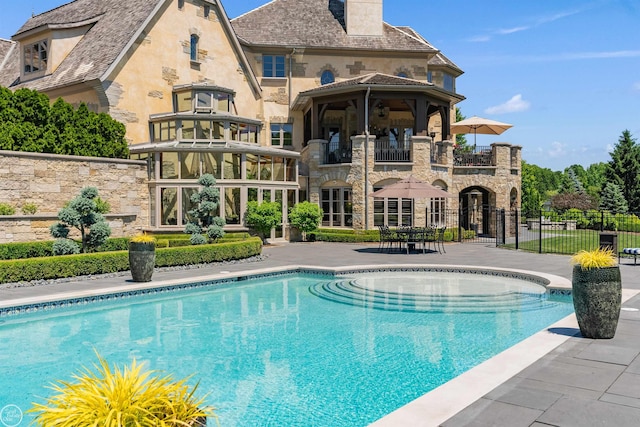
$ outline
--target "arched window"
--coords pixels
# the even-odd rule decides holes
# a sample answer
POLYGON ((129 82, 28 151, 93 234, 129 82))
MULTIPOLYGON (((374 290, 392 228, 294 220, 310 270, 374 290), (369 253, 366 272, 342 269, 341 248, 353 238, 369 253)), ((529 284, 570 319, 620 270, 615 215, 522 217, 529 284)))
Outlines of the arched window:
POLYGON ((196 34, 192 34, 190 38, 190 60, 193 61, 197 61, 198 59, 198 46, 199 38, 196 34))
POLYGON ((403 72, 399 72, 397 75, 397 77, 406 78, 408 77, 407 73, 403 72))
POLYGON ((329 70, 325 70, 322 72, 321 79, 321 84, 324 85, 329 84, 334 82, 335 80, 334 73, 329 70))

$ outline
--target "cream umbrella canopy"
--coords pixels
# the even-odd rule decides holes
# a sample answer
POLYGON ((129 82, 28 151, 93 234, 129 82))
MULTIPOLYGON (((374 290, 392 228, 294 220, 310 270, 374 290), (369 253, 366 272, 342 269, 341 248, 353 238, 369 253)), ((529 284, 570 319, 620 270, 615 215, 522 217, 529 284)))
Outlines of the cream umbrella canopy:
POLYGON ((450 132, 453 134, 467 134, 474 133, 474 149, 476 145, 476 135, 478 134, 499 135, 513 126, 513 125, 475 116, 450 124, 450 132))
POLYGON ((432 198, 443 198, 454 197, 454 195, 428 183, 418 180, 411 175, 407 178, 401 180, 393 184, 388 185, 381 189, 374 192, 369 195, 370 197, 389 198, 404 198, 409 199, 432 198))

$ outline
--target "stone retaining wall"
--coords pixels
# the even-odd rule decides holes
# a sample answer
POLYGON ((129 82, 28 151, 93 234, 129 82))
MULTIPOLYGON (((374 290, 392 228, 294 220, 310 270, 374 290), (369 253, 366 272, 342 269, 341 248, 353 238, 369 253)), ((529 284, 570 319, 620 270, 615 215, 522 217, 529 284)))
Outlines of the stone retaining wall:
POLYGON ((56 221, 57 213, 68 201, 77 196, 83 187, 92 186, 98 189, 100 197, 109 203, 111 208, 107 218, 112 230, 112 237, 130 236, 140 229, 148 225, 148 208, 149 200, 146 162, 140 161, 45 154, 4 151, 0 150, 0 202, 7 203, 16 208, 16 215, 8 216, 0 216, 0 243, 50 239, 47 228, 56 221), (20 215, 22 206, 27 203, 34 203, 38 209, 36 215, 20 215))

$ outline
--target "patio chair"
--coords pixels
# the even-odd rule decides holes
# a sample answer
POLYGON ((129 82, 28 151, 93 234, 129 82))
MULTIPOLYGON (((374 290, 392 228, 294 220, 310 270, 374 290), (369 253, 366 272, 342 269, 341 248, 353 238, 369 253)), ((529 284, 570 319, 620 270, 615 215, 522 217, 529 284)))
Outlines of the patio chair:
POLYGON ((422 252, 425 253, 425 230, 421 229, 409 228, 404 232, 406 237, 404 242, 406 246, 407 254, 409 254, 412 247, 417 249, 420 244, 422 247, 422 252))
POLYGON ((388 226, 382 225, 383 226, 378 226, 379 228, 380 235, 379 252, 383 250, 386 243, 389 251, 392 249, 394 243, 398 243, 398 247, 400 247, 402 240, 397 234, 390 230, 388 226))

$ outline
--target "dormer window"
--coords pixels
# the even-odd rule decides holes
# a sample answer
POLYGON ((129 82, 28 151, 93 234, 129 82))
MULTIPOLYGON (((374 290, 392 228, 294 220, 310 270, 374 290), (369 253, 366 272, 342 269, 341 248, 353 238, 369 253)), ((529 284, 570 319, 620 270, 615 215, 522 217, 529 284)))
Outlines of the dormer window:
POLYGON ((42 71, 46 71, 48 55, 47 40, 44 40, 25 46, 23 59, 24 63, 24 73, 27 74, 42 71))

